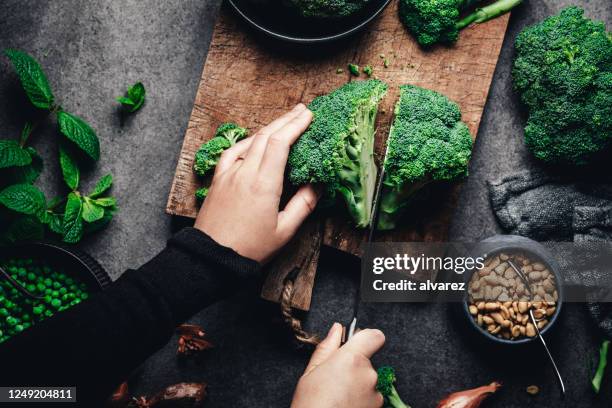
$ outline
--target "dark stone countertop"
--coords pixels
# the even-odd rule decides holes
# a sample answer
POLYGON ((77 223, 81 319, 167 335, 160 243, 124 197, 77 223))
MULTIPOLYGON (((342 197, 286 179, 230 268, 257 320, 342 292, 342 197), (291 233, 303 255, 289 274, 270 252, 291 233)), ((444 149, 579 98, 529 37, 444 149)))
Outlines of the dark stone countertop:
MULTIPOLYGON (((116 177, 114 193, 120 200, 121 211, 108 229, 86 240, 79 246, 96 257, 115 279, 127 268, 139 266, 162 248, 169 235, 183 224, 163 212, 220 1, 189 0, 79 1, 3 0, 0 4, 0 48, 13 47, 26 50, 40 60, 63 107, 86 118, 100 134, 103 156, 98 166, 83 175, 85 186, 92 185, 99 176, 111 171, 116 177), (142 79, 147 88, 147 102, 142 111, 121 122, 114 98, 123 93, 127 85, 142 79)), ((593 398, 589 384, 599 340, 581 305, 567 305, 555 334, 549 340, 568 384, 568 397, 562 402, 550 367, 538 351, 508 352, 484 348, 465 335, 461 321, 445 304, 366 304, 362 309, 362 325, 384 329, 388 342, 374 364, 389 364, 397 367, 400 392, 413 407, 430 407, 447 393, 501 379, 505 387, 488 406, 513 407, 583 407, 604 406, 612 397, 612 375, 607 376, 600 399, 593 398), (525 391, 526 385, 539 384, 542 393, 532 398, 525 391)), ((277 306, 261 301, 254 293, 242 294, 199 313, 191 321, 201 323, 217 346, 199 363, 177 361, 174 341, 150 358, 129 382, 133 393, 148 393, 179 381, 208 381, 210 394, 207 406, 288 406, 295 384, 308 359, 308 351, 295 349, 280 322, 277 306)), ((589 16, 612 22, 612 3, 605 1, 532 0, 513 13, 475 146, 470 178, 465 184, 451 230, 452 239, 477 240, 500 231, 490 209, 484 182, 530 160, 522 143, 522 116, 511 87, 510 72, 514 37, 520 29, 569 4, 582 3, 589 16)), ((331 251, 324 251, 314 293, 313 307, 306 318, 307 328, 323 333, 333 321, 347 321, 356 283, 358 262, 331 251)), ((3 137, 18 135, 26 117, 32 113, 5 58, 0 58, 0 122, 3 137)), ((35 147, 47 158, 56 156, 55 127, 49 122, 34 138, 35 147)), ((49 160, 40 182, 49 197, 61 187, 56 161, 49 160)))

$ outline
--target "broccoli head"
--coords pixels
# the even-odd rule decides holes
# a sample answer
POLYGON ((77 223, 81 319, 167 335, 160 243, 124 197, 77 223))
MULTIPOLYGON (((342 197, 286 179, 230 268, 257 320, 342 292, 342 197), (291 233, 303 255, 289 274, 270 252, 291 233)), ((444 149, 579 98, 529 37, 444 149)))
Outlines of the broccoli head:
POLYGON ((329 94, 315 98, 308 107, 313 113, 313 120, 309 128, 292 147, 288 162, 290 167, 289 178, 293 184, 318 183, 327 185, 327 194, 332 197, 340 193, 345 202, 349 212, 358 227, 366 227, 370 222, 372 200, 375 188, 377 171, 373 154, 375 122, 379 102, 386 93, 388 87, 383 81, 373 80, 353 81, 348 83, 329 94))
POLYGON ((513 70, 514 86, 529 111, 529 117, 525 129, 525 143, 537 158, 549 163, 584 165, 612 141, 612 36, 607 32, 603 23, 595 22, 583 16, 583 10, 577 7, 568 7, 558 14, 524 30, 517 36, 515 44, 516 54, 513 70))
POLYGON ((208 194, 210 188, 204 187, 197 189, 195 193, 196 200, 201 203, 201 201, 202 203, 208 194))
POLYGON ((239 126, 234 123, 224 123, 217 128, 213 138, 207 142, 203 143, 196 153, 193 166, 194 172, 200 176, 205 176, 209 171, 215 167, 223 151, 227 149, 248 135, 248 130, 239 126))
POLYGON ((443 95, 434 91, 410 85, 402 85, 400 89, 400 98, 396 105, 394 121, 392 125, 387 143, 388 150, 384 164, 385 172, 377 227, 384 230, 393 229, 415 192, 426 184, 435 181, 452 181, 466 176, 472 147, 472 138, 467 127, 461 120, 461 114, 458 106, 443 95))
POLYGON ((402 401, 395 387, 396 377, 394 369, 388 366, 384 366, 377 369, 378 378, 376 388, 382 395, 384 398, 384 408, 411 408, 402 401))
POLYGON ((367 4, 369 0, 287 0, 291 6, 299 12, 302 16, 312 18, 339 18, 351 15, 360 10, 367 4))
POLYGON ((483 0, 400 0, 399 10, 401 19, 405 26, 415 35, 418 42, 424 46, 430 46, 436 43, 453 43, 458 39, 459 31, 472 24, 485 22, 504 14, 522 2, 522 0, 500 0, 481 8, 477 8, 460 20, 461 11, 472 8, 483 0))

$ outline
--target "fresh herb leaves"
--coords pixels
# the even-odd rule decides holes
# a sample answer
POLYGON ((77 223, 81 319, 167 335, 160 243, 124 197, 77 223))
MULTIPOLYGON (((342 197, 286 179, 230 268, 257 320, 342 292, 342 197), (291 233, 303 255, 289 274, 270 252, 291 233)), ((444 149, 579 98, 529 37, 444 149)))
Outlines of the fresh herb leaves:
POLYGON ((97 161, 100 155, 100 148, 98 139, 92 128, 84 121, 75 115, 60 110, 57 115, 60 131, 64 135, 78 146, 94 160, 97 161))
POLYGON ((117 98, 117 99, 128 112, 133 113, 137 111, 141 108, 145 101, 146 91, 144 85, 140 82, 138 82, 132 86, 128 88, 126 96, 122 96, 117 98))
POLYGON ((33 58, 27 54, 21 51, 12 49, 6 49, 5 53, 12 63, 16 72, 27 95, 33 105, 37 108, 51 110, 54 105, 54 97, 47 79, 39 63, 33 58))

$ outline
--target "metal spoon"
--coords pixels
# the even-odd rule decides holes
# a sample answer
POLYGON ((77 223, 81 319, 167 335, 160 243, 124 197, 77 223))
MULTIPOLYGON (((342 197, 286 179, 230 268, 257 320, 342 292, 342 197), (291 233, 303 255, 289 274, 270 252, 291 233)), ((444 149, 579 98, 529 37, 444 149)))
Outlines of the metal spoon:
POLYGON ((36 295, 30 292, 23 286, 19 282, 12 278, 13 277, 0 266, 0 277, 4 277, 14 288, 24 295, 33 299, 42 300, 46 297, 43 295, 36 295))
MULTIPOLYGON (((565 394, 565 385, 559 370, 555 361, 537 325, 537 322, 534 316, 532 308, 529 308, 529 314, 531 321, 534 326, 537 336, 540 340, 545 350, 554 369, 558 379, 561 389, 563 397, 565 394)), ((523 282, 529 293, 531 298, 533 297, 529 281, 522 271, 514 265, 512 261, 508 259, 507 261, 508 263, 523 282)))

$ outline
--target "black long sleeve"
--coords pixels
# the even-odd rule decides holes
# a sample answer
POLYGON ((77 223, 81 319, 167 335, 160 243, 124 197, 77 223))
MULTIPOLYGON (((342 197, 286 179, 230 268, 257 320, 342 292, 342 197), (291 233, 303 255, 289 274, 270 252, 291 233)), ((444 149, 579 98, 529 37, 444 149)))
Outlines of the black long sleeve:
POLYGON ((35 326, 0 346, 0 386, 76 386, 79 406, 97 406, 149 356, 168 342, 176 326, 203 308, 255 280, 259 268, 256 262, 242 257, 230 249, 218 244, 205 234, 193 228, 187 228, 175 235, 161 253, 137 270, 129 270, 106 290, 93 296, 88 300, 35 326))

